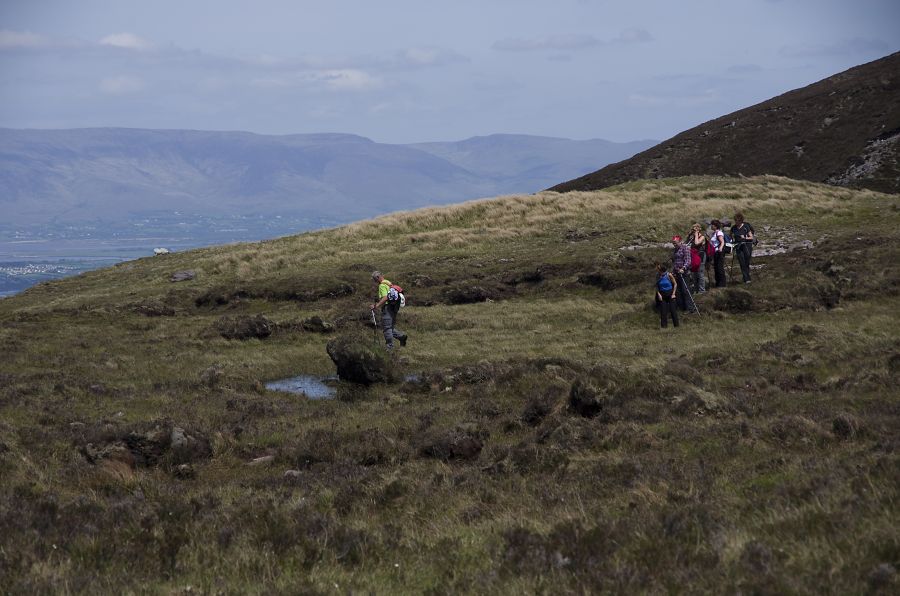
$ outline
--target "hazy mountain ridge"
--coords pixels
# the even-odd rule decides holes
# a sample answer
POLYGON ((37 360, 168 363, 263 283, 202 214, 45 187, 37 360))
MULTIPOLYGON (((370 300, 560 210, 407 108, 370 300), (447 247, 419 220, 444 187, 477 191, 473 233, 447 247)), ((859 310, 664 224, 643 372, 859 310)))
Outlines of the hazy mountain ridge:
POLYGON ((313 134, 274 136, 235 132, 101 128, 66 130, 0 130, 0 197, 9 222, 26 223, 128 218, 159 210, 221 215, 266 213, 348 221, 387 212, 501 194, 536 191, 559 179, 562 172, 575 174, 589 170, 598 162, 622 159, 652 142, 618 143, 597 140, 583 141, 519 135, 496 135, 457 142, 402 145, 378 143, 363 137, 344 134, 313 134))
POLYGON ((559 192, 600 189, 633 180, 691 175, 746 175, 773 174, 792 178, 894 193, 900 192, 900 52, 859 66, 813 84, 697 126, 628 159, 550 188, 559 192))

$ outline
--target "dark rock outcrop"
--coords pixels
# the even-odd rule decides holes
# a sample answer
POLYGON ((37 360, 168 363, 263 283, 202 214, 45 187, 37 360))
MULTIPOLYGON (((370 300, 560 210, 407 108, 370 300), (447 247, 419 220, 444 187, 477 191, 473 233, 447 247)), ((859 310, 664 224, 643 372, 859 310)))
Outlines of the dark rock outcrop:
POLYGON ((370 385, 377 382, 394 382, 398 376, 395 369, 395 365, 381 347, 376 348, 371 344, 357 338, 349 336, 342 336, 333 339, 328 342, 326 349, 329 356, 336 365, 338 376, 344 380, 364 385, 370 385))
POLYGON ((580 380, 576 380, 571 387, 569 397, 568 407, 571 412, 580 416, 590 418, 599 414, 603 408, 603 400, 597 394, 595 389, 580 380))
POLYGON ((231 339, 244 340, 254 338, 265 338, 271 335, 275 325, 263 315, 250 316, 242 315, 238 316, 224 316, 218 319, 215 325, 216 329, 221 335, 227 339, 231 339))

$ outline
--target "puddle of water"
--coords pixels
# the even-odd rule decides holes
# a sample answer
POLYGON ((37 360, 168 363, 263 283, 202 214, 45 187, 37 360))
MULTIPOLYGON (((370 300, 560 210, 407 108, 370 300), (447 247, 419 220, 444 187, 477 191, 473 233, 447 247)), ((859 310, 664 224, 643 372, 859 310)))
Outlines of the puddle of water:
POLYGON ((338 381, 337 376, 329 376, 323 377, 312 375, 301 375, 287 379, 266 383, 265 387, 270 390, 286 392, 305 395, 308 398, 313 400, 334 398, 336 394, 336 389, 332 384, 338 381))

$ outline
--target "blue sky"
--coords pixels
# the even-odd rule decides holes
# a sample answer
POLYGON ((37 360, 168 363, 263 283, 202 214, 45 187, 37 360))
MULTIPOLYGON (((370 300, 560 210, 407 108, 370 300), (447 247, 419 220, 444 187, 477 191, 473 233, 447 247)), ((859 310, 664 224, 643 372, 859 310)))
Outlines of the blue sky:
POLYGON ((242 130, 270 134, 341 132, 360 134, 384 142, 451 140, 500 132, 614 140, 663 139, 705 121, 900 50, 900 2, 893 0, 459 0, 436 2, 425 0, 236 1, 228 0, 4 0, 0 6, 0 126, 14 128, 71 128, 97 126, 242 130))

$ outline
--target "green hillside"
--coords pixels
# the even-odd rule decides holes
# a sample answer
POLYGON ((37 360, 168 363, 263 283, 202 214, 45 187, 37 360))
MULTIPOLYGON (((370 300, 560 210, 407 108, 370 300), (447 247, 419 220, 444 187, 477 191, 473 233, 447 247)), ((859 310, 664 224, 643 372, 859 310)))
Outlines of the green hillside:
POLYGON ((516 196, 398 214, 339 228, 259 243, 224 246, 140 260, 37 286, 0 304, 0 593, 585 593, 590 592, 897 593, 900 558, 900 376, 900 226, 899 197, 773 177, 703 178, 636 181, 601 191, 516 196), (661 330, 652 306, 653 263, 670 258, 663 243, 695 222, 731 215, 741 209, 762 238, 753 285, 712 290, 698 298, 701 315, 684 315, 681 328, 661 330), (326 376, 335 372, 324 346, 334 336, 372 344, 370 272, 376 268, 406 288, 410 303, 399 321, 411 340, 394 358, 405 382, 339 387, 336 400, 317 400, 265 390, 265 382, 306 373, 326 376), (265 338, 225 339, 228 330, 252 319, 272 332, 265 338), (332 334, 309 331, 303 324, 315 315, 335 325, 332 334), (195 278, 173 282, 172 275, 187 269, 195 278))

